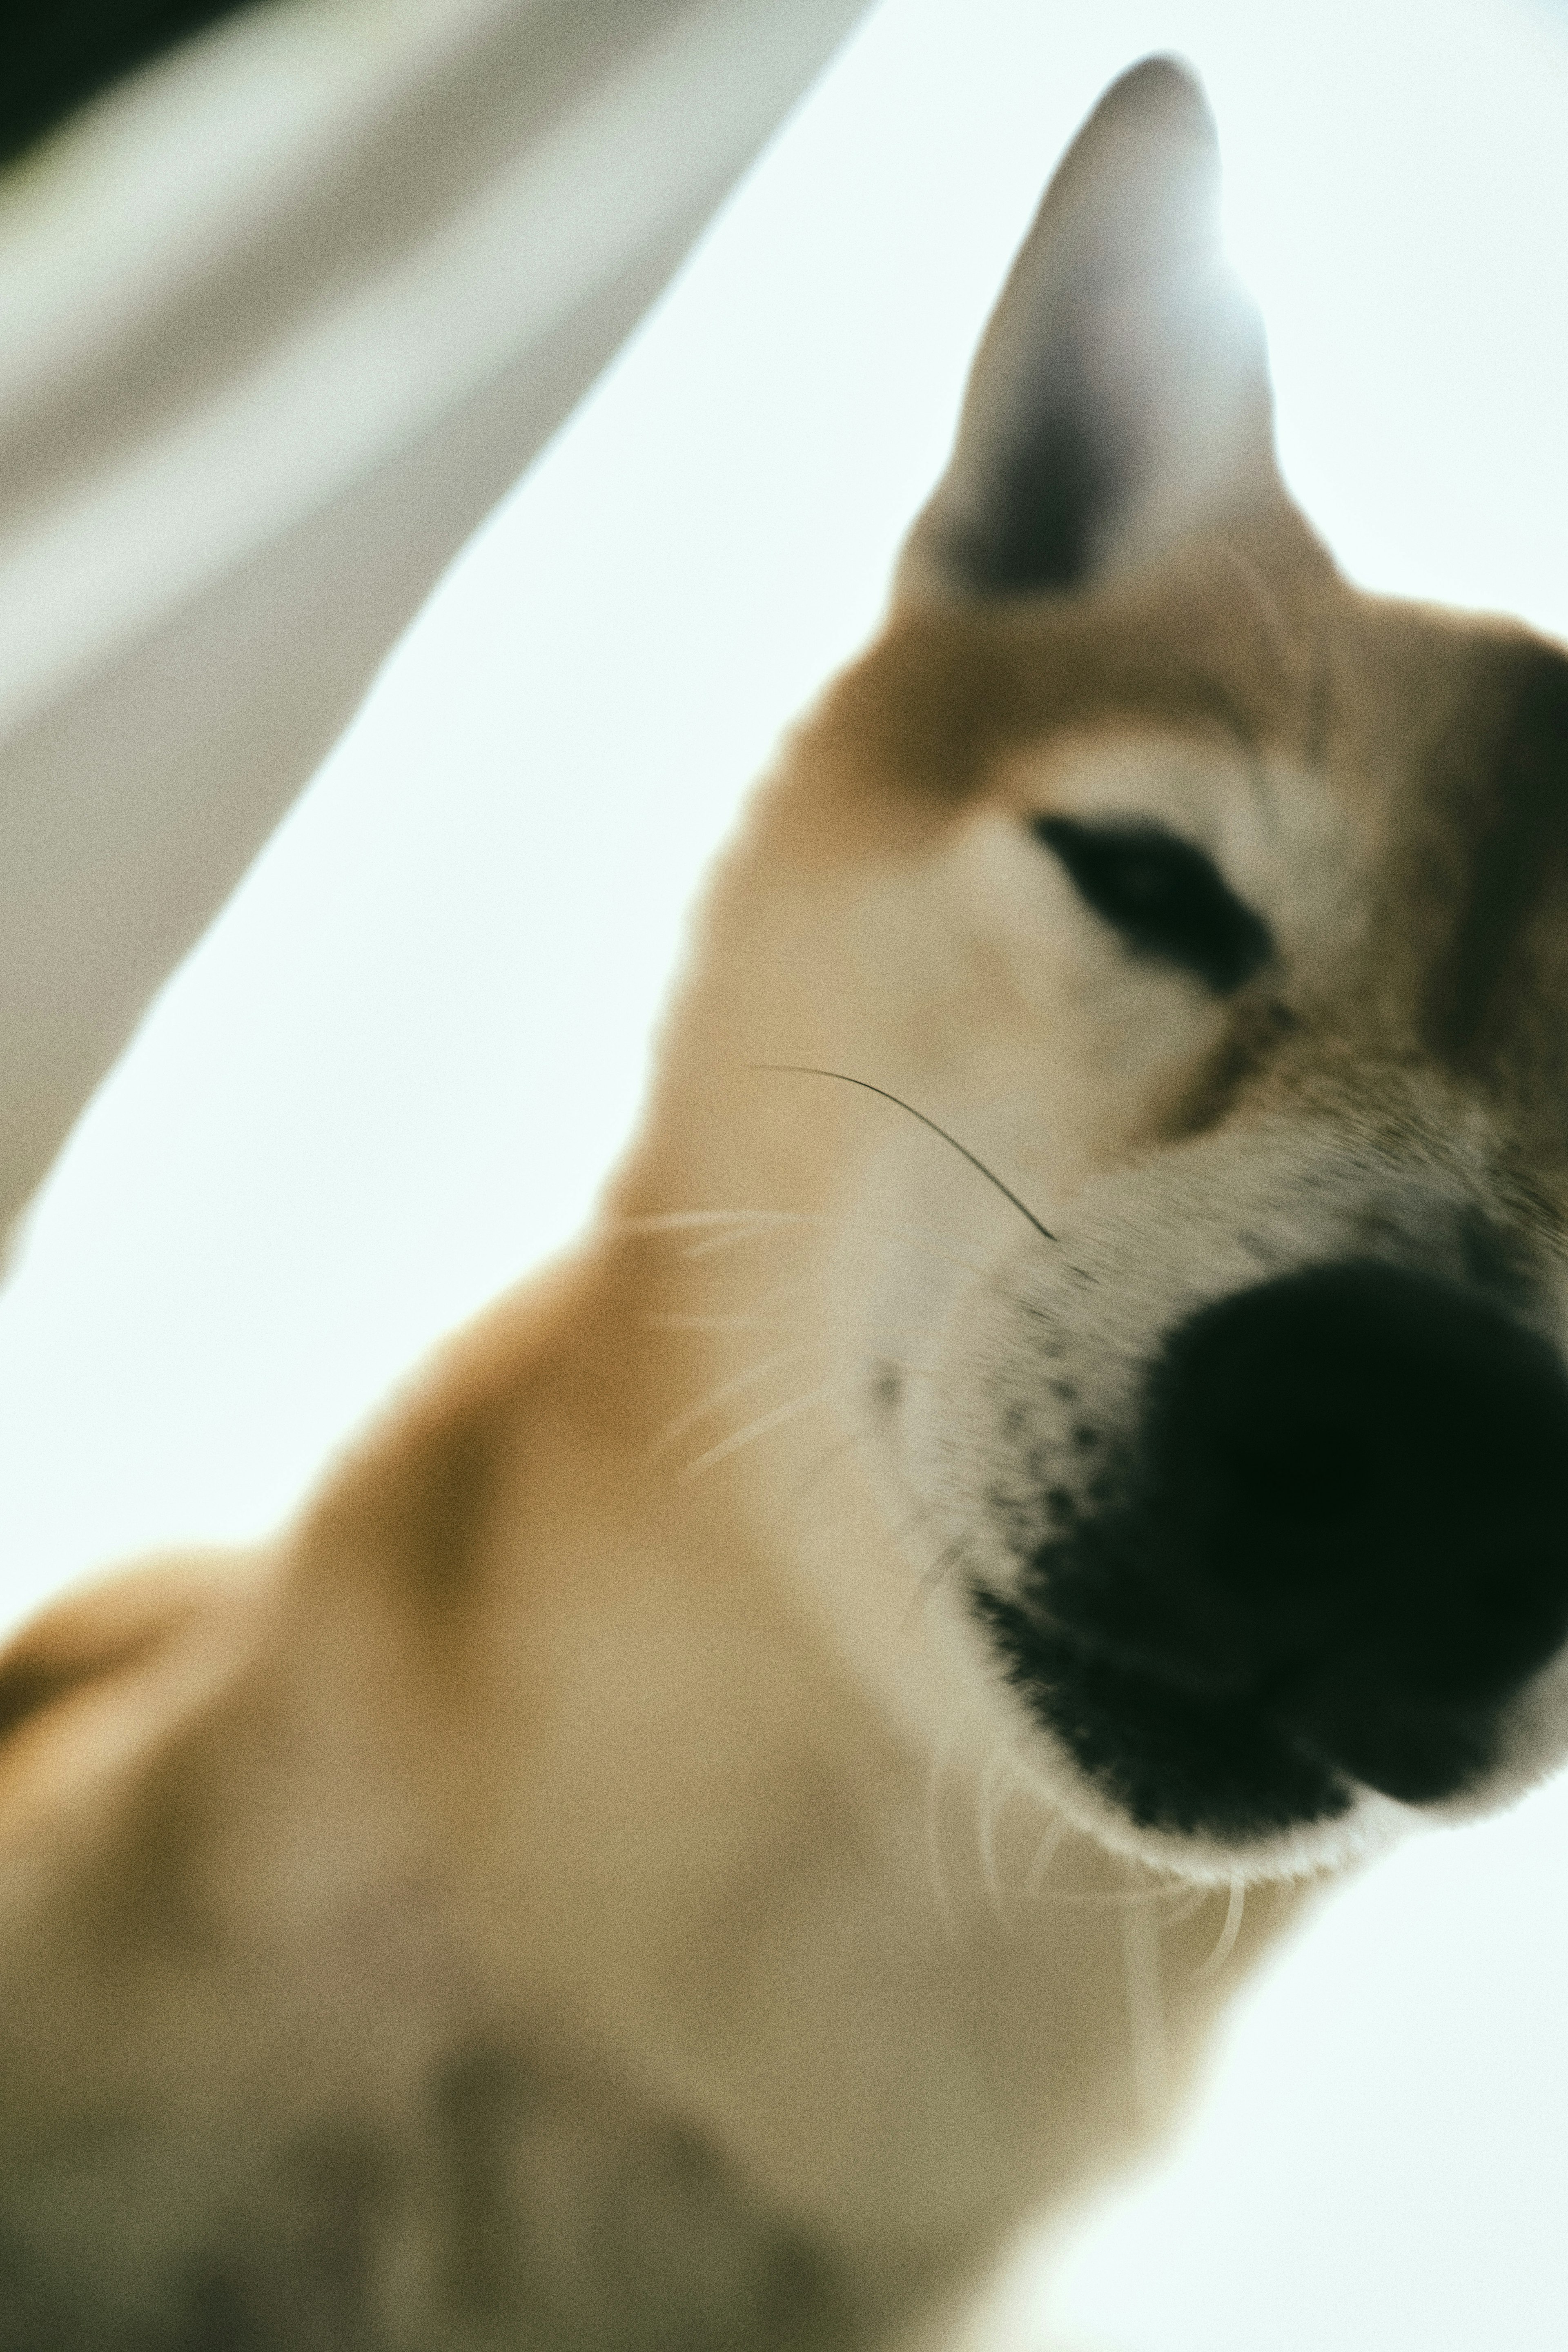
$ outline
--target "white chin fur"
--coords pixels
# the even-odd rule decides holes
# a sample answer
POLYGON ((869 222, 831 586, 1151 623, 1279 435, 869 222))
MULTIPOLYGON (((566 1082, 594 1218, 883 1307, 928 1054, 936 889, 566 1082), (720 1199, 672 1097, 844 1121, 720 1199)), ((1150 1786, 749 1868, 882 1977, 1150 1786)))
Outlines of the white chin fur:
MULTIPOLYGON (((989 1713, 1004 1707, 1012 1715, 1006 1750, 1012 1773, 1045 1811, 1056 1814, 1112 1854, 1163 1874, 1195 1885, 1229 1885, 1301 1878, 1338 1872, 1366 1862, 1449 1810, 1411 1806, 1366 1787, 1358 1790, 1347 1813, 1237 1844, 1219 1838, 1140 1826, 1088 1780, 1059 1742, 1014 1693, 993 1683, 989 1713)), ((1474 1811, 1494 1811, 1499 1794, 1491 1789, 1474 1811)))

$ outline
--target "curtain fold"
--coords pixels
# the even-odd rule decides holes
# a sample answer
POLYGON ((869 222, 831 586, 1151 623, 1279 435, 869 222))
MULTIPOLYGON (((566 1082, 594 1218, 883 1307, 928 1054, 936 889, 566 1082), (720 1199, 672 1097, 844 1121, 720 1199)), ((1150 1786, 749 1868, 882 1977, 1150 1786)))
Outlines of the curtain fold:
POLYGON ((868 3, 863 0, 275 0, 223 24, 106 95, 0 178, 0 1228, 22 1207, 161 981, 199 934, 353 711, 382 657, 446 563, 614 353, 730 187, 868 3))

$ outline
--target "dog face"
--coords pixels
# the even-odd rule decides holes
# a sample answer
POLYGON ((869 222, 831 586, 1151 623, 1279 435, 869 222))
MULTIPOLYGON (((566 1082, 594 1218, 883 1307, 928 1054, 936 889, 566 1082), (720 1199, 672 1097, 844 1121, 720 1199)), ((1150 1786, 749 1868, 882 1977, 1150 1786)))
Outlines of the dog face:
POLYGON ((1275 470, 1260 331, 1217 251, 1215 142, 1200 97, 1180 69, 1154 60, 1115 87, 1064 162, 981 350, 951 468, 909 543, 889 631, 807 728, 721 887, 711 920, 709 1015, 792 1102, 763 1123, 769 1180, 826 1190, 842 1237, 823 1273, 837 1385, 902 1553, 950 1620, 952 1698, 1000 1720, 1017 1768, 1102 1842, 1200 1878, 1289 1874, 1349 1857, 1420 1815, 1492 1804, 1555 1760, 1568 1719, 1568 1379, 1563 1353, 1568 1156, 1568 659, 1520 629, 1369 599, 1345 584, 1288 499, 1275 470))

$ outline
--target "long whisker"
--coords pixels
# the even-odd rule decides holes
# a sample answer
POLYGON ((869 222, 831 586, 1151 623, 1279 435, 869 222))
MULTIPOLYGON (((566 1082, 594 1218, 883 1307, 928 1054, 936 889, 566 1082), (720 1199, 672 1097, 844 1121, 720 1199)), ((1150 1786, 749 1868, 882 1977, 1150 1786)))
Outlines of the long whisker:
MULTIPOLYGON (((976 1275, 984 1270, 969 1259, 936 1245, 920 1233, 894 1228, 880 1228, 845 1219, 837 1226, 844 1239, 889 1242, 936 1262, 976 1275)), ((680 1254, 683 1262, 690 1262, 760 1241, 778 1228, 756 1225, 714 1233, 688 1245, 680 1254)), ((837 1221, 825 1216, 803 1216, 791 1222, 831 1232, 837 1221)))
POLYGON ((752 1065, 752 1068, 769 1073, 818 1076, 847 1084, 877 1096, 900 1108, 942 1139, 992 1184, 1046 1241, 1055 1243, 1058 1238, 1006 1184, 971 1150, 925 1114, 888 1090, 847 1074, 811 1066, 778 1065, 752 1065))
POLYGON ((1201 1910, 1209 1900, 1214 1891, 1213 1885, 1205 1883, 1198 1883, 1191 1887, 1186 1895, 1177 1899, 1172 1907, 1162 1912, 1162 1919, 1166 1926, 1175 1926, 1184 1923, 1201 1910))
POLYGON ((915 1228, 871 1224, 819 1212, 743 1210, 695 1210, 618 1219, 615 1229, 624 1234, 655 1235, 694 1231, 701 1236, 681 1254, 685 1260, 696 1259, 727 1248, 763 1239, 784 1229, 805 1227, 826 1231, 837 1229, 847 1238, 893 1242, 938 1261, 977 1275, 985 1269, 945 1246, 938 1246, 930 1235, 915 1228))
POLYGON ((1046 1831, 1039 1843, 1022 1890, 1027 1899, 1037 1900, 1046 1893, 1045 1881, 1067 1832, 1068 1823, 1066 1816, 1058 1816, 1046 1831))
MULTIPOLYGON (((1047 1888, 1040 1889, 1037 1899, 1048 1904, 1067 1906, 1099 1907, 1102 1909, 1130 1908, 1159 1901, 1160 1897, 1142 1889, 1047 1888)), ((1180 1912, 1173 1914, 1161 1911, 1158 1915, 1161 1926, 1167 1924, 1189 1915, 1180 1912)))
POLYGON ((1246 1889, 1245 1881, 1238 1876, 1231 1879, 1226 1917, 1217 1941, 1206 1959, 1192 1971, 1195 1980, 1215 1976, 1228 1958, 1234 1948, 1243 1918, 1246 1889))
POLYGON ((1129 1904, 1122 1913, 1124 1986, 1133 2094, 1140 2119, 1146 2124, 1156 2123, 1164 2108, 1167 2084, 1167 2053, 1160 1974, 1159 1918, 1152 1902, 1146 1898, 1142 1904, 1129 1904))
POLYGON ((779 1331, 801 1328, 799 1322, 781 1318, 654 1312, 646 1315, 640 1319, 646 1328, 669 1330, 738 1330, 779 1331))
POLYGON ((1005 1744, 993 1748, 981 1775, 977 1794, 976 1838, 983 1882, 992 1914, 1000 1921, 1005 1917, 997 1853, 997 1841, 1001 1821, 1017 1784, 1010 1776, 1011 1760, 1005 1744))
POLYGON ((835 1391, 836 1383, 828 1382, 820 1388, 775 1407, 715 1445, 689 1464, 680 1475, 683 1481, 694 1479, 770 1431, 827 1400, 835 1391))
POLYGON ((766 1376, 772 1370, 795 1360, 805 1350, 798 1347, 773 1352, 726 1380, 672 1419, 648 1450, 646 1459, 650 1464, 659 1459, 689 1430, 721 1403, 766 1376))
POLYGON ((762 1227, 821 1222, 816 1213, 746 1208, 734 1210, 700 1209, 616 1218, 613 1229, 626 1234, 657 1234, 740 1223, 762 1227))
POLYGON ((901 1622, 901 1631, 907 1633, 922 1619, 935 1594, 953 1569, 961 1565, 966 1556, 966 1547, 957 1538, 945 1545, 934 1562, 921 1572, 911 1594, 901 1622))
MULTIPOLYGON (((781 1221, 771 1221, 767 1223, 755 1223, 745 1226, 732 1226, 727 1230, 711 1231, 702 1238, 691 1242, 680 1254, 683 1260, 689 1262, 755 1243, 781 1231, 781 1221)), ((821 1220, 803 1214, 788 1221, 788 1228, 818 1224, 821 1220)))

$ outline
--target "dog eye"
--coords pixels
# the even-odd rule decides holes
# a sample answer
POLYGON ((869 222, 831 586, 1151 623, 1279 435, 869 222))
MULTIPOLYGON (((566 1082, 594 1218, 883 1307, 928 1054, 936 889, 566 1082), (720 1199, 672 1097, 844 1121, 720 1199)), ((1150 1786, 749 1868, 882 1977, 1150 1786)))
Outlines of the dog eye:
POLYGON ((1271 936, 1263 921, 1230 890, 1208 856, 1157 825, 1142 823, 1087 824, 1047 814, 1033 820, 1034 835, 1058 857, 1086 904, 1118 931, 1131 954, 1178 964, 1221 993, 1235 990, 1261 966, 1272 951, 1271 936))

